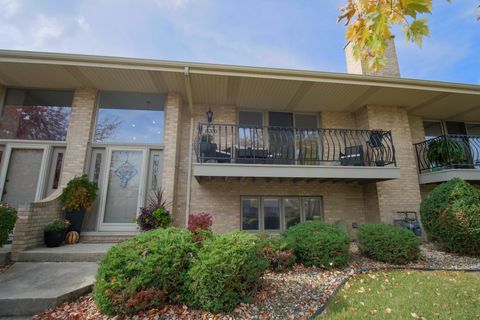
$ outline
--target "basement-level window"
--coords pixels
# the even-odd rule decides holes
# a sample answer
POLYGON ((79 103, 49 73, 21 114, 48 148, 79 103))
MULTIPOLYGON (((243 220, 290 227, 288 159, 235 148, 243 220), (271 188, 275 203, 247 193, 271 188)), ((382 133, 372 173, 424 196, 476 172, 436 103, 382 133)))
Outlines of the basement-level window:
POLYGON ((241 196, 241 229, 248 231, 259 231, 280 232, 292 226, 304 221, 313 220, 324 220, 323 211, 322 197, 306 197, 284 196, 286 197, 270 196, 261 197, 255 196, 241 196))

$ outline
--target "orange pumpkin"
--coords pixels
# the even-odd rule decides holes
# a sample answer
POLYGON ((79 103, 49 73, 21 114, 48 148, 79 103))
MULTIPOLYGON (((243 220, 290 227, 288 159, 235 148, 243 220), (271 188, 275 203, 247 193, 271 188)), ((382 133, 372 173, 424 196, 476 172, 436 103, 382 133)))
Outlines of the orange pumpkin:
POLYGON ((79 242, 79 233, 75 231, 71 231, 67 233, 65 242, 67 243, 65 244, 75 244, 79 242))

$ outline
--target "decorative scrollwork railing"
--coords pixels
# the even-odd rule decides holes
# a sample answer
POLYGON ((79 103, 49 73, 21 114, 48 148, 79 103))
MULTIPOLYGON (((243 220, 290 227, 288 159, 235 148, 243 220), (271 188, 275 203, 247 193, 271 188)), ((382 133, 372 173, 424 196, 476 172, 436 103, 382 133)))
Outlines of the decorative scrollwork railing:
POLYGON ((422 142, 414 144, 417 157, 418 168, 420 173, 439 171, 443 169, 460 168, 467 169, 480 168, 480 136, 468 135, 442 135, 435 138, 426 140, 422 142))
POLYGON ((194 145, 194 149, 197 157, 197 162, 239 163, 254 164, 282 164, 315 165, 370 166, 377 166, 396 165, 395 156, 395 151, 390 131, 374 130, 307 128, 265 126, 259 127, 228 124, 210 124, 200 123, 197 127, 197 134, 194 145))

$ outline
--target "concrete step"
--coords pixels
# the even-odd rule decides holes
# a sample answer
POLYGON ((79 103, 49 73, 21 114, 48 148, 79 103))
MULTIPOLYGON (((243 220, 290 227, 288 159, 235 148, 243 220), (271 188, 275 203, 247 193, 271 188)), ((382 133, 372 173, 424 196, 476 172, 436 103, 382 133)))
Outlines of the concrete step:
POLYGON ((1 285, 0 296, 0 317, 9 317, 30 316, 42 311, 56 306, 64 302, 73 300, 91 291, 97 269, 97 263, 91 262, 64 262, 60 263, 50 262, 28 263, 19 262, 14 264, 7 270, 0 274, 0 281, 1 285))
POLYGON ((7 244, 2 247, 0 247, 0 266, 3 266, 9 264, 11 256, 11 244, 7 244))
POLYGON ((72 245, 66 245, 54 248, 41 247, 32 249, 18 253, 15 259, 18 262, 98 262, 110 248, 117 243, 79 243, 72 245))
POLYGON ((134 234, 122 235, 118 235, 112 234, 114 235, 81 235, 80 238, 80 242, 83 243, 119 243, 127 239, 134 237, 134 234))

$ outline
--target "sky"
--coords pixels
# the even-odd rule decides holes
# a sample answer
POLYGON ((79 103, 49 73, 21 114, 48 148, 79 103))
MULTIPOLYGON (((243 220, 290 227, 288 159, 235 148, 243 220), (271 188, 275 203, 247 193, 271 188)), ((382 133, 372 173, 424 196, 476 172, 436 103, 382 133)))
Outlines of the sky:
MULTIPOLYGON (((255 66, 313 70, 336 72, 347 72, 343 49, 345 44, 343 24, 337 24, 338 8, 348 0, 129 0, 0 0, 0 49, 7 49, 87 54, 255 66)), ((433 0, 433 12, 428 16, 431 34, 420 49, 414 44, 405 42, 402 33, 395 29, 397 50, 402 77, 476 84, 480 84, 480 22, 475 21, 478 0, 454 0, 451 4, 444 0, 433 0)))

